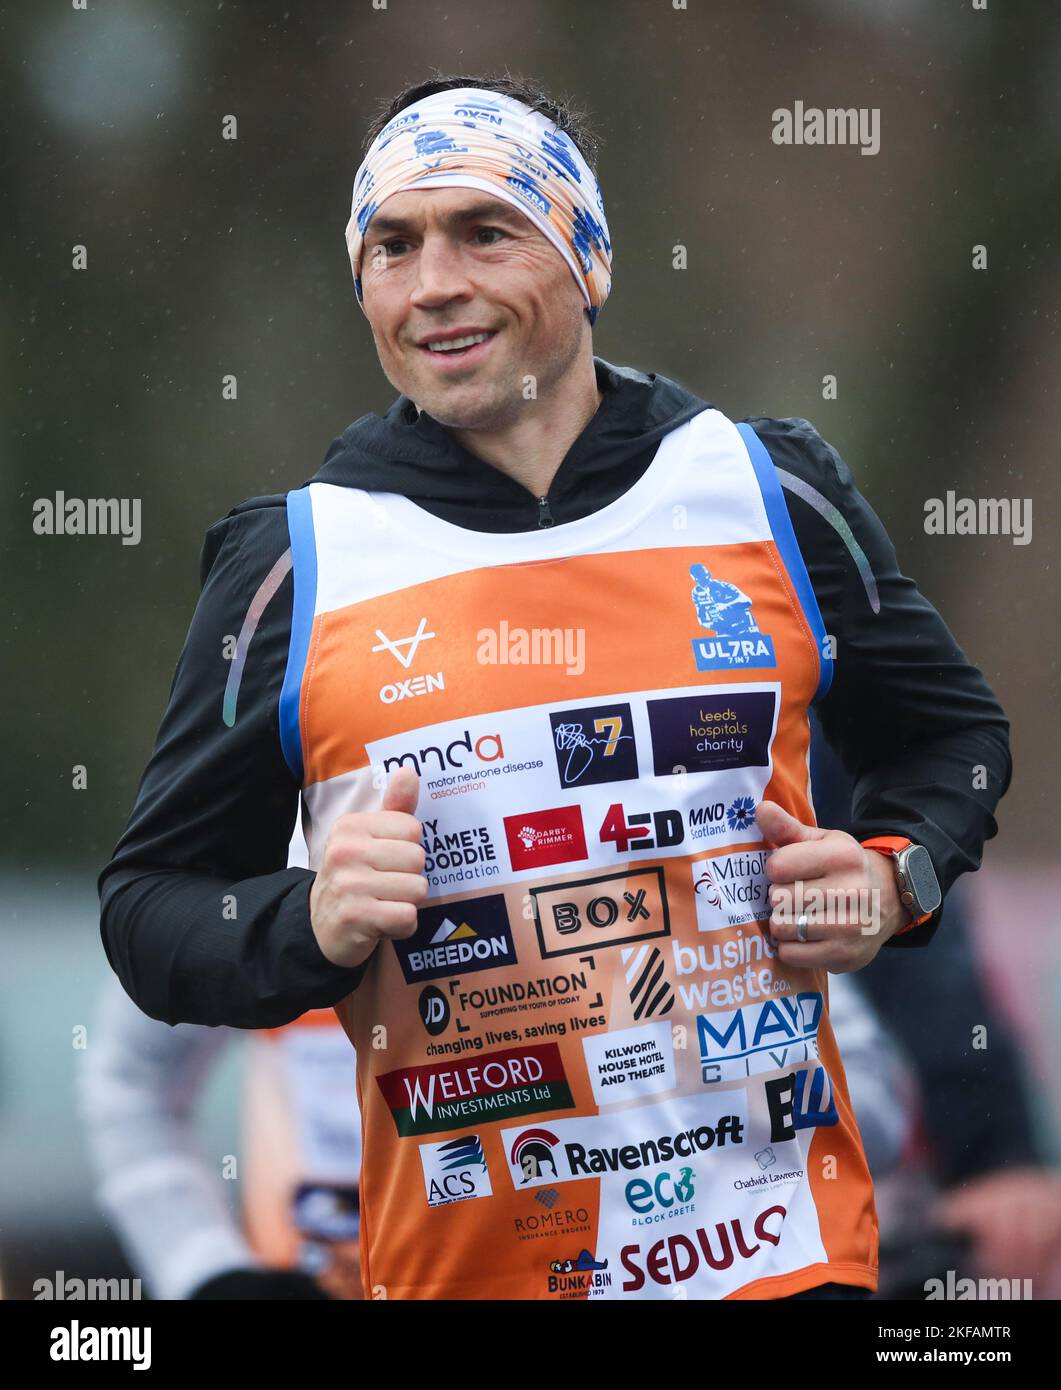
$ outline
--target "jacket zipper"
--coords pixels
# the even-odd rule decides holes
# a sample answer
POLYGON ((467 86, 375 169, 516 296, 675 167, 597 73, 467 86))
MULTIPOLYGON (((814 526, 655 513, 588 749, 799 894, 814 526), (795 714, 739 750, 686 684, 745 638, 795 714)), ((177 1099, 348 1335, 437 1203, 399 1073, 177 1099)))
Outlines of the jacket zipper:
POLYGON ((539 528, 551 527, 555 524, 555 520, 550 509, 547 498, 548 497, 542 496, 537 499, 539 511, 538 516, 538 524, 539 528))

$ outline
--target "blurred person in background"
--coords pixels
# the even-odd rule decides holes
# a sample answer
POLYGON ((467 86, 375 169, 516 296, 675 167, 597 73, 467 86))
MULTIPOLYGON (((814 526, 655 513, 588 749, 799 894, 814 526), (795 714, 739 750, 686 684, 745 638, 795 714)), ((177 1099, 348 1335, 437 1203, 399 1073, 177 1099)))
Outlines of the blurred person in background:
POLYGON ((80 1106, 97 1180, 97 1198, 133 1269, 155 1299, 357 1299, 362 1296, 358 1250, 360 1137, 355 1069, 349 1041, 332 1010, 311 1013, 281 1029, 260 1031, 249 1038, 235 1030, 183 1024, 171 1028, 142 1014, 114 981, 101 1000, 82 1076, 80 1106), (212 1072, 230 1047, 245 1045, 242 1155, 206 1157, 196 1133, 197 1110, 212 1072), (232 1211, 225 1175, 238 1177, 242 1220, 232 1211))
MULTIPOLYGON (((991 997, 990 984, 977 958, 969 922, 973 909, 968 890, 960 884, 949 894, 931 952, 881 954, 873 968, 852 978, 851 987, 864 995, 901 1050, 909 1108, 908 1147, 890 1180, 877 1194, 882 1223, 881 1297, 923 1298, 925 1281, 954 1269, 960 1277, 1032 1280, 1035 1298, 1061 1296, 1061 1175, 1050 1157, 1018 1039, 991 997)), ((814 718, 811 760, 815 807, 819 824, 842 828, 851 823, 854 782, 814 718)), ((867 1093, 854 1103, 861 1125, 869 1123, 884 1098, 867 1093)))
MULTIPOLYGON (((356 1058, 333 1010, 311 1011, 283 1028, 246 1033, 183 1023, 172 1028, 141 1013, 113 978, 100 1001, 81 1080, 80 1107, 96 1174, 98 1199, 137 1274, 158 1299, 361 1299, 359 1249, 360 1118, 356 1094, 356 1058), (197 1108, 213 1072, 229 1049, 243 1045, 242 1157, 206 1158, 196 1134, 197 1108), (235 1216, 226 1191, 226 1176, 239 1178, 242 1222, 235 1216)), ((306 866, 309 856, 298 820, 288 853, 289 867, 306 866)))

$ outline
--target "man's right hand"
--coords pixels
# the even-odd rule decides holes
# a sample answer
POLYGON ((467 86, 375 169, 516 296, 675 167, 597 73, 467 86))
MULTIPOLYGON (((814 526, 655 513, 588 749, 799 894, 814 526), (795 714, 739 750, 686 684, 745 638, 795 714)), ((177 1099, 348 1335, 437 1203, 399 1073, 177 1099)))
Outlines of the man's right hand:
POLYGON ((322 953, 334 964, 349 968, 364 963, 382 938, 407 938, 417 930, 417 906, 427 898, 428 887, 424 872, 426 854, 421 842, 422 826, 414 814, 421 780, 412 768, 398 767, 386 787, 381 811, 351 813, 339 817, 332 827, 310 895, 311 925, 322 953))

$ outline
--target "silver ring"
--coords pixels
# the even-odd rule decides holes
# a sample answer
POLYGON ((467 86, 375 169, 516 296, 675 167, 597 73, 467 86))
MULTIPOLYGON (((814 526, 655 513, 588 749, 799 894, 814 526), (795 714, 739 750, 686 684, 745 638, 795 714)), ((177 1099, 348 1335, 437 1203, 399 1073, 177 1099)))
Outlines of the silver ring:
POLYGON ((801 913, 797 919, 797 940, 802 943, 806 943, 808 939, 807 932, 808 918, 806 913, 801 913))

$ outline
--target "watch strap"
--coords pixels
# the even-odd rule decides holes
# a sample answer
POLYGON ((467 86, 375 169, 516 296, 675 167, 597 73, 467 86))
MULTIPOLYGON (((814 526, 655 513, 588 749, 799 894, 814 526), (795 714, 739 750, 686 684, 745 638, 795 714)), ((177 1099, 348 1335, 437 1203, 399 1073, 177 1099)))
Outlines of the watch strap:
MULTIPOLYGON (((911 847, 913 843, 909 838, 898 836, 875 836, 860 842, 864 848, 871 849, 894 859, 901 851, 911 847)), ((911 921, 893 934, 897 936, 903 934, 928 921, 933 914, 929 912, 911 921)))

